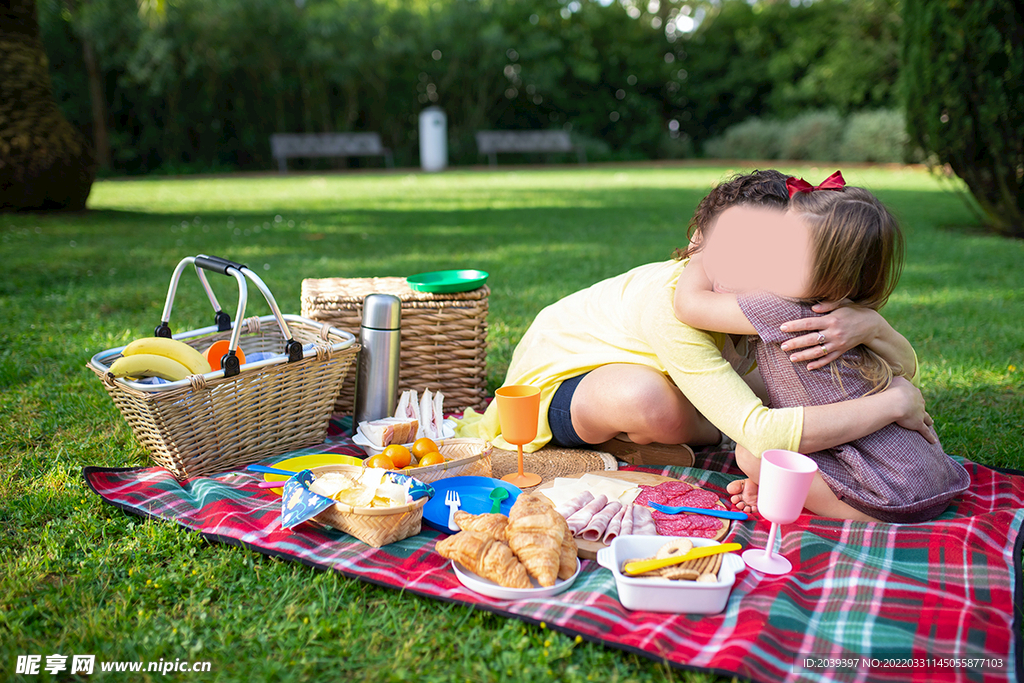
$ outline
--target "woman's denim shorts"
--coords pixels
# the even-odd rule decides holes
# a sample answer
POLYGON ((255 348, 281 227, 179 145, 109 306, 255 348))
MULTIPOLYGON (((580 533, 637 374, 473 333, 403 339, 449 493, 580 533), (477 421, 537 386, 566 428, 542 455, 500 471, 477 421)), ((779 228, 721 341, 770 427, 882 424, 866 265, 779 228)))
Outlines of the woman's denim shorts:
POLYGON ((579 383, 587 373, 583 373, 562 382, 553 397, 548 413, 548 420, 552 435, 552 444, 566 448, 586 449, 595 446, 580 439, 573 426, 571 416, 570 408, 573 395, 579 383))

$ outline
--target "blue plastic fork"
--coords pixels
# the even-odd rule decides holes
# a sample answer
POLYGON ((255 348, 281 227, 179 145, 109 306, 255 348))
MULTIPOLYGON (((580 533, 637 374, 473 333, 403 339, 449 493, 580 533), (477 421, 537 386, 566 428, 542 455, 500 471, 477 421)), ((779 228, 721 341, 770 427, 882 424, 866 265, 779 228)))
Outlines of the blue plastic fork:
POLYGON ((747 514, 741 512, 679 506, 678 507, 666 506, 658 503, 650 502, 649 506, 666 514, 678 514, 682 513, 702 515, 732 520, 745 521, 749 518, 747 514))

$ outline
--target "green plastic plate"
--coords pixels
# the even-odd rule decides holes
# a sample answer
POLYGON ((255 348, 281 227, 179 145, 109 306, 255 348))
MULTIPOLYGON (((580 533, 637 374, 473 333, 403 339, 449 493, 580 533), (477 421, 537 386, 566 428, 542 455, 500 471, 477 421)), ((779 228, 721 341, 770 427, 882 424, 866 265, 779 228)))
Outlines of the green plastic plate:
POLYGON ((477 270, 447 270, 419 274, 407 277, 407 283, 413 290, 431 293, 450 293, 468 291, 481 287, 485 284, 489 276, 488 272, 477 270))

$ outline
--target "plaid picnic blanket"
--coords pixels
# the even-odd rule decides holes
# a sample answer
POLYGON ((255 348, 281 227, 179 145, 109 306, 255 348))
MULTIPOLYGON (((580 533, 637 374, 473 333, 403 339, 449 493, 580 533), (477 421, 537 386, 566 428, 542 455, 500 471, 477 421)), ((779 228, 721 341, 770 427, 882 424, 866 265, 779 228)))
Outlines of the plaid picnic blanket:
MULTIPOLYGON (((973 486, 936 521, 913 525, 846 523, 805 515, 783 529, 781 552, 795 565, 792 574, 771 577, 748 569, 739 575, 725 611, 717 615, 678 615, 629 611, 619 603, 612 573, 587 560, 571 589, 553 598, 510 602, 483 597, 463 587, 446 561, 432 550, 441 534, 425 527, 421 534, 376 550, 340 532, 305 524, 288 532, 278 523, 280 497, 254 486, 258 476, 242 471, 197 478, 181 484, 162 468, 84 468, 86 483, 108 502, 133 514, 169 520, 202 533, 206 538, 340 572, 346 576, 535 623, 679 666, 764 682, 881 681, 1016 681, 1021 671, 1022 640, 1021 527, 1024 520, 1024 476, 965 461, 973 486)), ((694 479, 726 499, 725 485, 736 476, 729 454, 715 453, 699 464, 717 471, 684 467, 645 471, 694 479)), ((734 524, 726 541, 764 548, 769 524, 762 519, 734 524)), ((345 445, 332 445, 266 460, 267 465, 298 454, 317 452, 351 452, 345 445)))

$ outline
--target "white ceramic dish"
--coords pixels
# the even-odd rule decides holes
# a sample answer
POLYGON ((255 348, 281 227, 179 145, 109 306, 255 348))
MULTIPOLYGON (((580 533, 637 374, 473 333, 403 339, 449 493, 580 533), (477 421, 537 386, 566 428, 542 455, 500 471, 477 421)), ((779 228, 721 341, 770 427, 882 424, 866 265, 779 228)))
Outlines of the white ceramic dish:
MULTIPOLYGON (((369 456, 376 455, 382 453, 384 449, 376 446, 357 429, 352 438, 353 442, 361 448, 369 456)), ((442 422, 443 439, 448 439, 455 437, 455 428, 456 424, 452 419, 447 419, 442 422)), ((411 449, 413 442, 405 444, 401 444, 411 449)))
POLYGON ((515 600, 550 597, 566 590, 572 585, 580 573, 581 565, 578 559, 575 573, 568 579, 558 579, 552 587, 540 587, 533 578, 531 580, 535 587, 530 589, 507 588, 475 574, 453 561, 452 565, 456 575, 462 584, 471 590, 486 596, 506 600, 515 600))
MULTIPOLYGON (((741 557, 735 553, 725 553, 716 583, 700 583, 693 581, 676 581, 660 578, 644 578, 632 577, 622 574, 621 567, 627 560, 654 557, 660 547, 672 539, 660 536, 627 535, 616 537, 608 547, 600 550, 597 555, 597 560, 600 565, 612 571, 615 578, 619 601, 628 609, 639 611, 703 614, 716 614, 724 609, 738 573, 747 567, 741 557)), ((719 542, 701 538, 690 538, 695 547, 720 545, 719 542)))

